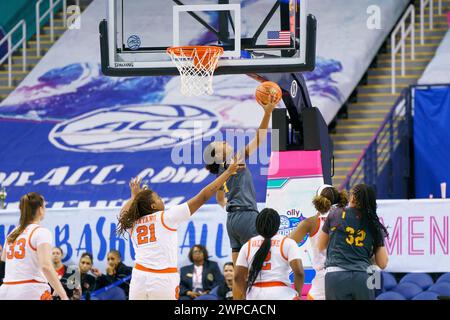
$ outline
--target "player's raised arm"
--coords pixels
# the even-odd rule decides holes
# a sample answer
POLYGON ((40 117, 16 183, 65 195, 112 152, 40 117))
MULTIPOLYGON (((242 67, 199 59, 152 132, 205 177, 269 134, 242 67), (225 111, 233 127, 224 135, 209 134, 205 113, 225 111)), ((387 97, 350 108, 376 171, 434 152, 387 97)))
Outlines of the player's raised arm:
POLYGON ((269 102, 265 104, 257 98, 257 101, 261 106, 264 110, 264 114, 258 129, 255 137, 248 144, 245 149, 245 158, 247 158, 254 152, 255 152, 262 142, 266 139, 268 131, 268 127, 271 115, 276 106, 278 102, 278 98, 274 95, 270 95, 269 102))
POLYGON ((129 185, 131 193, 131 197, 130 198, 123 206, 121 210, 121 214, 123 214, 123 212, 126 212, 130 207, 133 201, 136 196, 141 190, 140 183, 141 183, 141 179, 142 178, 136 177, 132 179, 131 178, 129 185))
POLYGON ((225 171, 212 182, 204 188, 194 197, 187 201, 191 215, 193 214, 214 195, 220 189, 230 176, 236 172, 239 166, 238 161, 239 155, 236 155, 231 163, 225 171))

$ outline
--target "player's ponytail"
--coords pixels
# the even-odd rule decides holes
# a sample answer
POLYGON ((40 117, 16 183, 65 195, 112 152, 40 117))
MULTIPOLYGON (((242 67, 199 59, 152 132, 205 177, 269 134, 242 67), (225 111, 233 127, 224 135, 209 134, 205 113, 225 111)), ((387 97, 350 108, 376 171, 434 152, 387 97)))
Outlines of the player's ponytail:
POLYGON ((7 243, 11 244, 15 242, 18 236, 20 236, 29 224, 35 219, 40 207, 44 208, 44 198, 40 194, 35 192, 31 192, 21 197, 19 207, 20 211, 20 215, 19 226, 15 228, 13 232, 7 237, 7 243))
POLYGON ((280 218, 278 213, 275 209, 266 208, 261 211, 256 220, 256 227, 258 234, 264 237, 264 241, 256 253, 253 259, 249 272, 247 283, 247 288, 250 290, 254 283, 263 266, 264 262, 269 254, 271 247, 271 238, 276 235, 279 229, 280 223, 280 218))
POLYGON ((127 230, 132 228, 137 220, 141 217, 155 212, 155 210, 151 208, 153 201, 153 191, 149 189, 146 189, 141 191, 136 195, 129 208, 121 213, 118 219, 119 225, 118 223, 117 232, 119 235, 123 235, 127 230))
POLYGON ((362 211, 363 215, 363 219, 368 225, 370 231, 374 239, 374 252, 378 247, 383 246, 385 236, 388 237, 388 232, 386 228, 380 221, 376 211, 377 210, 376 197, 375 190, 371 187, 365 184, 358 184, 352 188, 350 192, 353 196, 354 206, 358 209, 362 211))
POLYGON ((313 199, 313 204, 317 211, 322 214, 326 213, 330 210, 333 205, 337 205, 338 207, 345 208, 348 204, 348 196, 345 190, 340 192, 336 187, 329 185, 324 185, 319 188, 316 195, 313 199))
POLYGON ((317 196, 316 195, 313 199, 313 204, 316 210, 322 214, 324 214, 328 212, 331 208, 332 204, 330 200, 327 198, 321 195, 317 196))
POLYGON ((345 208, 348 204, 349 203, 348 194, 346 190, 342 190, 342 191, 338 193, 338 199, 337 206, 341 208, 345 208))

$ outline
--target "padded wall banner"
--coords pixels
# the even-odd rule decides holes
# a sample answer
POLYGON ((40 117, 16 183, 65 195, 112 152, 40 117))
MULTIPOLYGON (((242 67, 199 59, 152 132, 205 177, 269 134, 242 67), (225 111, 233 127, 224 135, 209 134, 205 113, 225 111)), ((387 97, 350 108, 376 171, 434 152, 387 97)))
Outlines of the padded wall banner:
POLYGON ((389 263, 386 271, 395 272, 450 272, 450 236, 449 232, 450 200, 392 200, 378 201, 378 212, 380 219, 387 228, 390 235, 385 241, 385 245, 389 255, 389 263))
MULTIPOLYGON (((388 230, 390 237, 385 244, 389 254, 389 264, 387 270, 393 272, 450 272, 450 239, 449 230, 450 200, 383 200, 378 202, 378 213, 388 230)), ((77 263, 81 254, 86 251, 93 253, 95 266, 104 269, 106 265, 106 255, 109 250, 116 249, 120 251, 127 265, 133 265, 133 254, 130 241, 116 237, 115 232, 119 208, 88 208, 86 209, 52 209, 47 211, 43 225, 49 228, 54 235, 55 245, 61 247, 65 253, 64 263, 69 264, 77 263)), ((193 215, 190 221, 178 227, 179 266, 190 264, 187 257, 190 247, 197 243, 201 243, 207 247, 211 259, 222 265, 226 262, 231 260, 231 251, 226 230, 226 213, 217 205, 206 205, 193 215)), ((1 214, 0 227, 0 243, 4 243, 5 235, 18 223, 18 212, 9 210, 1 214)), ((308 250, 308 240, 300 244, 302 251, 308 250)), ((311 281, 311 273, 307 271, 307 282, 311 281)), ((291 218, 288 213, 280 212, 281 215, 286 215, 286 219, 291 218)), ((258 209, 262 209, 265 205, 260 204, 258 209)), ((306 211, 304 216, 311 216, 306 211)), ((308 260, 303 263, 308 266, 308 260)))
POLYGON ((428 198, 430 194, 436 198, 441 197, 441 183, 446 183, 447 187, 447 197, 450 197, 450 132, 449 128, 450 120, 450 85, 445 86, 441 86, 419 87, 415 88, 414 109, 414 148, 415 170, 415 190, 417 198, 428 198))
MULTIPOLYGON (((50 229, 54 236, 54 245, 62 248, 65 254, 63 262, 67 265, 77 264, 82 253, 92 252, 94 260, 94 266, 104 271, 106 267, 106 256, 109 250, 115 249, 120 251, 126 265, 133 266, 134 253, 131 242, 126 235, 126 239, 116 236, 117 218, 121 208, 96 208, 80 209, 48 209, 42 225, 50 229)), ((231 253, 229 239, 226 230, 226 212, 218 205, 206 205, 194 214, 190 221, 181 225, 178 229, 179 251, 179 266, 189 265, 188 252, 192 246, 199 243, 206 246, 212 259, 222 265, 226 262, 231 261, 231 253)), ((1 213, 0 226, 0 242, 3 246, 6 236, 18 222, 19 216, 17 211, 8 210, 1 213)))

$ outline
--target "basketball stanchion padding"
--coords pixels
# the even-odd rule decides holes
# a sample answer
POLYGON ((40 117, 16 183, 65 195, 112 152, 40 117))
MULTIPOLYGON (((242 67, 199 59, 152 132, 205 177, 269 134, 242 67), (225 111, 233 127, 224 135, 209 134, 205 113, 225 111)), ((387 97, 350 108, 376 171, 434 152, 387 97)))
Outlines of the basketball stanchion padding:
POLYGON ((199 96, 204 94, 213 95, 213 78, 214 72, 217 67, 219 58, 223 55, 224 51, 222 47, 214 46, 182 46, 180 47, 168 47, 167 52, 180 73, 181 79, 181 93, 186 96, 199 96))

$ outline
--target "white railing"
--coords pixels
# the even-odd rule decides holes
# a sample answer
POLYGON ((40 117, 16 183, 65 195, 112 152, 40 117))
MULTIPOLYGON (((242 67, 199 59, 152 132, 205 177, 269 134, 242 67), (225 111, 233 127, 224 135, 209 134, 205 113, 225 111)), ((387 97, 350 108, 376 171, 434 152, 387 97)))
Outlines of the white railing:
POLYGON ((425 20, 425 10, 428 5, 429 9, 429 30, 433 29, 434 7, 434 5, 433 0, 421 0, 420 3, 420 24, 421 42, 422 46, 425 42, 424 38, 425 20))
MULTIPOLYGON (((431 31, 434 27, 434 1, 432 0, 421 0, 420 3, 420 23, 421 41, 422 46, 425 42, 424 38, 425 22, 425 11, 427 6, 429 6, 429 28, 431 31)), ((438 14, 442 16, 442 0, 436 0, 438 3, 438 14)))
MULTIPOLYGON (((49 6, 48 10, 41 15, 40 10, 41 3, 45 0, 39 0, 36 4, 36 48, 37 56, 40 56, 40 26, 42 21, 50 14, 50 38, 53 43, 54 39, 54 10, 60 3, 62 1, 63 7, 63 26, 66 27, 67 23, 67 0, 47 0, 49 2, 49 6)), ((79 0, 76 0, 76 5, 79 6, 79 0)))
POLYGON ((415 9, 414 5, 410 5, 397 26, 394 30, 391 35, 391 47, 392 89, 392 94, 396 94, 396 56, 399 51, 401 51, 401 75, 405 77, 406 70, 405 66, 406 50, 406 46, 407 38, 410 37, 411 41, 411 59, 414 60, 415 58, 415 9), (399 31, 401 31, 399 42, 397 44, 397 36, 399 31), (408 19, 410 19, 410 23, 408 27, 406 27, 406 23, 408 19))
POLYGON ((62 1, 63 1, 63 13, 64 25, 66 25, 66 0, 48 0, 49 2, 49 6, 48 10, 41 15, 40 10, 41 3, 46 0, 39 0, 36 4, 36 33, 36 50, 37 56, 40 56, 40 30, 41 22, 50 14, 50 36, 52 43, 54 40, 54 10, 57 5, 62 1))
POLYGON ((0 48, 7 40, 7 51, 5 56, 0 59, 0 66, 8 59, 8 86, 12 87, 12 56, 15 51, 22 45, 22 57, 23 71, 26 72, 26 41, 27 39, 26 24, 25 20, 21 20, 12 30, 8 32, 2 40, 0 40, 0 48), (13 47, 13 33, 21 27, 22 32, 22 36, 20 40, 13 47))

